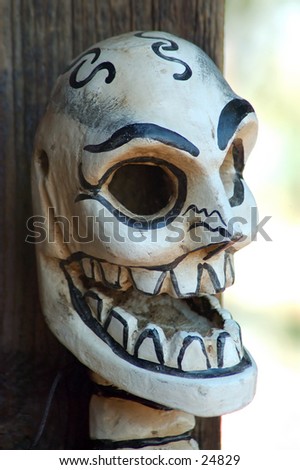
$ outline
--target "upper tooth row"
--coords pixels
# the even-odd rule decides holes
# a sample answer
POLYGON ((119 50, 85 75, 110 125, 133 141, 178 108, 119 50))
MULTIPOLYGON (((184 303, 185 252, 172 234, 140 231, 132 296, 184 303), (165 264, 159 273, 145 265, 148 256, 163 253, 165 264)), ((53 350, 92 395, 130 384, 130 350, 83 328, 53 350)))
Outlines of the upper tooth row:
POLYGON ((110 299, 103 297, 101 300, 93 289, 85 293, 85 298, 90 307, 93 314, 103 326, 111 337, 117 342, 130 354, 136 357, 186 371, 203 370, 210 368, 230 367, 239 363, 242 356, 242 346, 239 325, 230 318, 224 320, 224 330, 212 329, 211 335, 203 337, 197 332, 187 332, 181 331, 174 334, 171 338, 167 339, 162 328, 154 324, 149 324, 139 331, 138 320, 131 314, 120 307, 112 307, 110 299))
POLYGON ((224 254, 224 259, 219 261, 217 272, 210 266, 202 265, 196 258, 190 261, 189 267, 195 272, 195 276, 190 277, 186 276, 186 271, 185 266, 180 264, 170 272, 143 268, 124 267, 115 265, 87 257, 82 260, 82 266, 86 276, 104 284, 111 288, 121 290, 126 290, 132 285, 138 290, 144 293, 155 295, 163 292, 167 292, 177 297, 181 297, 193 293, 197 293, 201 291, 201 286, 205 287, 205 292, 216 293, 225 288, 228 282, 231 284, 232 278, 232 269, 230 255, 224 254))

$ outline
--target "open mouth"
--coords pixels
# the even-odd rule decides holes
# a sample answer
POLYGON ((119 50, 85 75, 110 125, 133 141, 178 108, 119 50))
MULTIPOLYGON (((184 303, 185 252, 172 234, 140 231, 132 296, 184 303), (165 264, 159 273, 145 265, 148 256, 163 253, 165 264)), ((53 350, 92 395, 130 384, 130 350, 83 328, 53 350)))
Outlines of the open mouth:
MULTIPOLYGON (((105 261, 94 258, 82 252, 72 254, 67 260, 61 262, 61 267, 68 283, 70 295, 73 306, 83 322, 103 341, 109 346, 113 353, 135 366, 151 371, 176 376, 196 378, 210 378, 238 374, 250 365, 251 361, 242 344, 240 328, 227 310, 223 309, 215 295, 204 294, 192 295, 185 298, 177 298, 164 293, 148 295, 137 290, 129 268, 109 264, 105 261), (108 273, 117 270, 117 279, 108 281, 108 273)), ((162 284, 163 278, 157 281, 162 284)))

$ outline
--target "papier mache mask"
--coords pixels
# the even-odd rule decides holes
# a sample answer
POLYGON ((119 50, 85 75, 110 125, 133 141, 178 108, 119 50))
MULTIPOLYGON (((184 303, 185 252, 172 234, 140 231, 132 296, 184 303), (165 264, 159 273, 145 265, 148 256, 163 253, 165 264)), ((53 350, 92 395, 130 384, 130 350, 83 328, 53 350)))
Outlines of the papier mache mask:
POLYGON ((165 32, 133 32, 97 43, 74 60, 57 80, 46 112, 36 134, 33 164, 33 188, 34 210, 44 224, 36 243, 42 306, 47 322, 55 335, 84 365, 120 389, 160 404, 201 416, 216 416, 241 408, 254 398, 257 367, 243 346, 239 326, 230 313, 221 307, 217 295, 234 281, 233 254, 252 240, 251 211, 256 203, 243 178, 243 168, 256 139, 257 121, 252 105, 234 93, 211 60, 197 46, 165 32))

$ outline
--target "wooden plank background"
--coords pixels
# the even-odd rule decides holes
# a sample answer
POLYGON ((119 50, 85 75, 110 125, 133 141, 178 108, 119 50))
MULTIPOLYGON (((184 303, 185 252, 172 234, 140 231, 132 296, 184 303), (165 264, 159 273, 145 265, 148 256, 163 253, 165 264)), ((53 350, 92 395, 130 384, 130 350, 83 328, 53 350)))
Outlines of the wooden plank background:
MULTIPOLYGON (((30 162, 35 131, 56 78, 70 60, 83 50, 101 39, 132 30, 159 30, 171 32, 194 42, 204 49, 222 70, 223 46, 224 0, 0 0, 0 250, 0 271, 1 275, 0 292, 0 449, 29 448, 44 409, 48 393, 57 371, 61 366, 68 366, 56 391, 46 427, 37 449, 82 448, 87 430, 86 408, 87 386, 84 379, 85 371, 57 341, 48 330, 41 315, 37 287, 34 246, 24 242, 27 232, 26 221, 32 214, 30 183, 30 162)), ((220 418, 198 420, 197 437, 202 449, 217 449, 220 445, 220 418)))

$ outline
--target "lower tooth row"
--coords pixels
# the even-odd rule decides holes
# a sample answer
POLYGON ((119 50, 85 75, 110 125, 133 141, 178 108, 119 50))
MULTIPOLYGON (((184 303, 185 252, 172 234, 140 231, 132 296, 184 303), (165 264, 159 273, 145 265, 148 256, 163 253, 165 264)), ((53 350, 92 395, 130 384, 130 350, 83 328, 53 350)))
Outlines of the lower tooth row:
POLYGON ((242 348, 239 325, 229 317, 224 323, 224 330, 213 329, 211 336, 203 337, 198 332, 187 332, 181 331, 174 334, 171 339, 167 339, 162 329, 154 324, 148 324, 146 328, 139 330, 137 319, 121 307, 112 307, 110 298, 98 298, 96 291, 88 291, 85 296, 86 301, 89 305, 93 314, 106 330, 111 337, 117 342, 130 354, 138 358, 186 371, 203 370, 211 368, 219 368, 232 367, 240 362, 242 355, 242 348))

